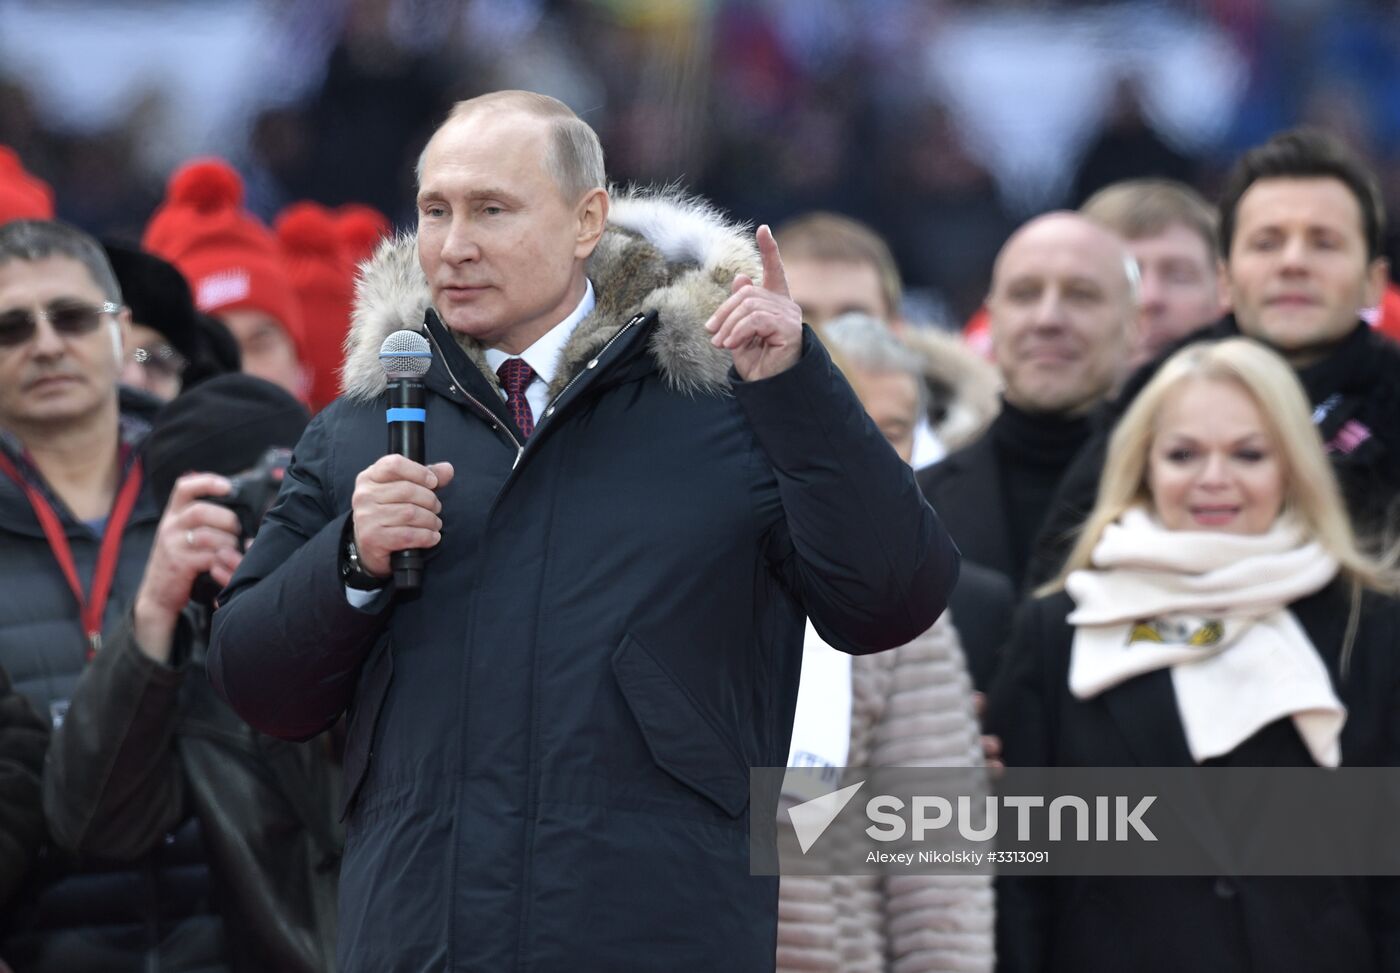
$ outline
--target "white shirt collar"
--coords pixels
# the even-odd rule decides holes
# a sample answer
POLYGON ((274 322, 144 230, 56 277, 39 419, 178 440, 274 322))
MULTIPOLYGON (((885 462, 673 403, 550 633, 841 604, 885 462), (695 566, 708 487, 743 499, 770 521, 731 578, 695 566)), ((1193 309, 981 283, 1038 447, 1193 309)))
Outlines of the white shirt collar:
POLYGON ((502 363, 514 356, 524 359, 546 388, 555 378, 561 352, 579 323, 593 311, 596 301, 592 282, 586 279, 586 290, 582 298, 571 314, 544 334, 518 356, 511 355, 498 349, 485 349, 485 358, 492 371, 497 371, 502 363))

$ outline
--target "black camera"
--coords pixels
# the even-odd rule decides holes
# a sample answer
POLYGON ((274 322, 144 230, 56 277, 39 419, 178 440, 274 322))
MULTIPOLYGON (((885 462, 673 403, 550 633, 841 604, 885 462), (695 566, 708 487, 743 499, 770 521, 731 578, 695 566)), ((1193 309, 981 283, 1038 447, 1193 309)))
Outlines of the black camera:
POLYGON ((231 493, 218 497, 205 497, 207 501, 224 507, 234 512, 239 518, 241 539, 245 541, 255 536, 264 517, 276 499, 292 457, 292 450, 284 447, 273 447, 268 450, 253 467, 229 478, 232 485, 231 493))

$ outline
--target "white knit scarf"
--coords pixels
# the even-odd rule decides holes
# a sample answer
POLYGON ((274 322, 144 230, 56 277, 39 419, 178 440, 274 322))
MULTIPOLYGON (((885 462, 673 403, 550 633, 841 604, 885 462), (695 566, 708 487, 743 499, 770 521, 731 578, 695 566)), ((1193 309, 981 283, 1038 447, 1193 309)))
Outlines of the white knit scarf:
POLYGON ((1192 757, 1198 762, 1228 753, 1270 722, 1289 715, 1317 764, 1334 768, 1340 761, 1339 737, 1347 713, 1333 690, 1325 665, 1287 605, 1325 587, 1337 574, 1338 564, 1290 515, 1281 516, 1265 534, 1167 530, 1142 507, 1133 507, 1107 528, 1092 554, 1093 568, 1073 571, 1065 585, 1077 608, 1067 617, 1075 629, 1068 684, 1076 697, 1086 700, 1134 676, 1170 666, 1180 716, 1192 757))

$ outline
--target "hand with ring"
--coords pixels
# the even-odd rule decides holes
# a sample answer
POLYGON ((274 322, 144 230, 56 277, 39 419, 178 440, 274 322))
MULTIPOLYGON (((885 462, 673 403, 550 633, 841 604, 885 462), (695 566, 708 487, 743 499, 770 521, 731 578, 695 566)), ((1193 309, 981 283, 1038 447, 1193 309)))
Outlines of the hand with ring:
POLYGON ((206 502, 202 498, 226 495, 232 487, 226 478, 213 474, 198 473, 185 475, 176 482, 159 525, 134 608, 135 634, 139 649, 158 662, 168 663, 176 621, 191 595, 196 578, 207 572, 220 586, 228 584, 241 559, 240 527, 237 515, 223 507, 206 502))

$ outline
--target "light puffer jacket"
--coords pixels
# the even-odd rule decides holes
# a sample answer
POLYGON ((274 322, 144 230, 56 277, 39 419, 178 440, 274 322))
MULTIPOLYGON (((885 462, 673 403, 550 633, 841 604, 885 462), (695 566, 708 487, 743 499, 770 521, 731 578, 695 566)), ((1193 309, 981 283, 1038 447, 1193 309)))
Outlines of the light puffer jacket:
MULTIPOLYGON (((994 966, 994 905, 991 879, 986 876, 937 876, 911 874, 892 876, 784 876, 780 883, 777 968, 784 973, 945 973, 988 973, 994 966)), ((975 767, 983 763, 978 726, 972 710, 972 688, 952 614, 946 614, 921 636, 894 651, 853 658, 851 743, 848 760, 851 767, 975 767)))

